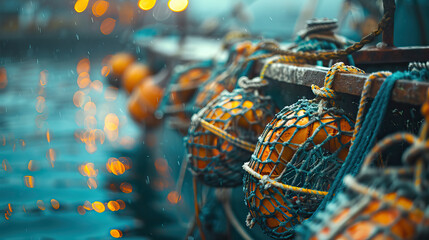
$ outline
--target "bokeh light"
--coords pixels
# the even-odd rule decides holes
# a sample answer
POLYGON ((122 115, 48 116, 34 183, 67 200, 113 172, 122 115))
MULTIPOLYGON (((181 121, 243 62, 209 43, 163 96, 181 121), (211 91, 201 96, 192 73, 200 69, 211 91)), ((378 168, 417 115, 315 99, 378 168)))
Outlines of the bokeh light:
POLYGON ((102 0, 98 0, 93 4, 92 9, 92 13, 93 11, 94 16, 99 17, 100 17, 105 14, 109 7, 109 2, 102 0))
POLYGON ((83 12, 87 8, 89 0, 77 0, 74 7, 75 11, 79 13, 83 12))
POLYGON ((184 11, 187 7, 189 2, 187 1, 189 0, 169 0, 168 5, 169 9, 174 12, 179 12, 184 11))
POLYGON ((108 18, 104 20, 103 21, 100 26, 100 31, 103 33, 101 34, 107 35, 111 34, 114 29, 116 24, 116 20, 112 18, 108 18))
POLYGON ((139 0, 138 4, 139 8, 146 11, 151 9, 155 6, 156 2, 156 0, 139 0))

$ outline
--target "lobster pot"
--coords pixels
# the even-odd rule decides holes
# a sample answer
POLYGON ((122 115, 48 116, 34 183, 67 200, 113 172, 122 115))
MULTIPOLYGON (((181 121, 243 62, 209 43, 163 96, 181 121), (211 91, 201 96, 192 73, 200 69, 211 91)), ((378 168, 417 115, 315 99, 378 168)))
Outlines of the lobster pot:
POLYGON ((249 162, 243 166, 246 172, 243 180, 244 182, 245 202, 250 212, 247 223, 252 227, 256 222, 260 225, 266 234, 274 238, 284 239, 294 237, 294 227, 310 217, 317 208, 329 190, 330 186, 348 153, 353 130, 354 124, 339 108, 324 108, 320 113, 318 103, 303 99, 293 105, 286 107, 280 112, 275 117, 267 126, 258 140, 256 148, 249 162))
POLYGON ((266 124, 271 120, 275 113, 275 108, 271 98, 257 95, 253 92, 248 92, 242 89, 237 89, 232 92, 224 91, 206 107, 193 116, 191 125, 185 142, 189 157, 190 169, 204 184, 215 187, 234 187, 242 184, 242 166, 243 162, 249 159, 258 137, 262 132, 266 124))
POLYGON ((298 231, 298 239, 345 239, 349 240, 366 239, 429 239, 429 219, 426 211, 428 200, 428 191, 421 192, 417 191, 412 180, 413 176, 410 174, 396 174, 394 170, 389 174, 379 174, 383 171, 377 170, 370 170, 358 177, 357 182, 369 187, 374 191, 381 194, 377 197, 371 194, 359 193, 349 188, 338 196, 328 205, 324 211, 319 213, 310 221, 305 223, 298 231))

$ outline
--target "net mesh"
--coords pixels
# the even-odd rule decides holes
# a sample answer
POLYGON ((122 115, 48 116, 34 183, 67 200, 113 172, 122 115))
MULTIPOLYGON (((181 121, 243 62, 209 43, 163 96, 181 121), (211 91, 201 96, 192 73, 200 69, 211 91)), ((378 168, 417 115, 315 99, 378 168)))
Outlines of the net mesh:
POLYGON ((347 240, 364 239, 428 239, 429 235, 429 218, 424 210, 428 205, 429 195, 427 191, 423 192, 417 191, 413 183, 413 172, 402 173, 399 171, 391 171, 387 174, 382 172, 382 170, 372 171, 367 171, 357 177, 357 181, 361 184, 369 186, 374 191, 381 193, 382 197, 375 197, 368 194, 363 194, 355 191, 349 188, 334 199, 331 203, 327 205, 326 209, 315 216, 312 221, 304 224, 303 228, 300 232, 299 239, 343 239, 347 240))
POLYGON ((245 202, 250 212, 247 223, 252 227, 256 222, 260 225, 265 233, 274 238, 290 238, 294 236, 294 227, 311 216, 327 193, 336 174, 347 156, 353 132, 354 123, 348 118, 342 110, 335 108, 320 107, 317 102, 301 99, 296 103, 283 109, 266 127, 259 139, 250 161, 242 167, 248 172, 244 175, 244 182, 245 202))
POLYGON ((265 97, 255 93, 254 91, 246 91, 242 89, 237 89, 232 92, 225 91, 194 116, 185 141, 188 152, 190 167, 193 172, 204 184, 215 187, 234 187, 242 184, 242 176, 243 172, 241 167, 244 161, 250 158, 252 149, 241 146, 237 142, 243 141, 249 145, 257 141, 258 136, 262 133, 265 125, 271 120, 275 113, 275 107, 270 97, 265 97), (214 128, 221 132, 217 134, 207 128, 214 128), (229 139, 224 136, 229 135, 229 139))
POLYGON ((196 64, 189 66, 180 66, 176 67, 175 72, 172 78, 170 83, 167 88, 166 93, 167 93, 162 101, 160 111, 164 113, 176 114, 183 118, 183 113, 186 106, 192 99, 197 90, 200 85, 205 83, 210 77, 212 72, 211 67, 212 63, 201 62, 203 63, 196 64))

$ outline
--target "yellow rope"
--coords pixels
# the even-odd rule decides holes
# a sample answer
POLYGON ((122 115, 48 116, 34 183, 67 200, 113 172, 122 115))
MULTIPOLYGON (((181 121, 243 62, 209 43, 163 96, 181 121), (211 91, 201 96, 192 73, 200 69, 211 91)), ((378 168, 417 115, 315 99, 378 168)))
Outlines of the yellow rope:
POLYGON ((290 190, 295 192, 299 192, 303 193, 320 195, 324 196, 328 194, 328 192, 298 187, 293 186, 284 184, 269 178, 267 175, 263 176, 255 171, 251 168, 248 166, 250 162, 247 162, 242 165, 243 169, 254 177, 267 183, 280 188, 284 190, 290 190))
POLYGON ((255 145, 248 142, 240 139, 230 134, 219 128, 200 118, 199 120, 203 128, 209 131, 215 135, 229 142, 234 145, 250 152, 254 152, 255 148, 255 145))

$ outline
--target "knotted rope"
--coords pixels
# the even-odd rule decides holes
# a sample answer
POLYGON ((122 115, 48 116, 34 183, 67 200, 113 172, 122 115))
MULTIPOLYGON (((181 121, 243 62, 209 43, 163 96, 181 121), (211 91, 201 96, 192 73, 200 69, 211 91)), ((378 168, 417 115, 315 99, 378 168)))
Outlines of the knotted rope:
MULTIPOLYGON (((348 174, 354 176, 361 168, 364 158, 374 145, 378 132, 383 121, 386 110, 390 100, 391 92, 397 79, 415 79, 415 75, 408 73, 396 72, 385 79, 376 97, 363 122, 362 126, 356 135, 354 140, 354 144, 351 146, 350 151, 345 161, 337 175, 331 187, 328 195, 323 200, 318 209, 313 216, 315 216, 320 210, 324 209, 327 203, 333 199, 334 195, 338 193, 344 189, 343 179, 348 174)), ((374 74, 374 78, 380 75, 388 75, 388 73, 380 73, 374 74)))
POLYGON ((364 71, 360 69, 353 66, 348 66, 343 63, 344 62, 339 62, 335 64, 334 64, 327 73, 325 77, 324 85, 321 89, 319 86, 315 85, 311 85, 311 88, 314 94, 319 97, 324 98, 332 99, 336 98, 336 96, 333 89, 332 88, 333 81, 336 73, 365 73, 364 71))

